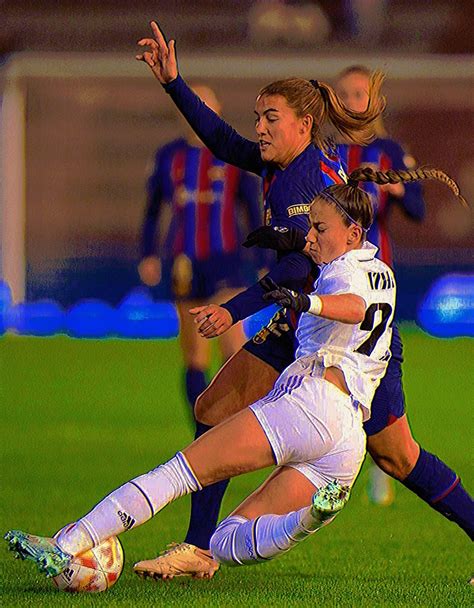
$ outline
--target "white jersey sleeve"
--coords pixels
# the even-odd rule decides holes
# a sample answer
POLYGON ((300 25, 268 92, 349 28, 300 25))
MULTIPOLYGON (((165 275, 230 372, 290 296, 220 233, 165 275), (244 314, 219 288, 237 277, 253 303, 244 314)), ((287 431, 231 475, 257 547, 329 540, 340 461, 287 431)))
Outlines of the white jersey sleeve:
POLYGON ((325 367, 335 366, 341 369, 352 397, 362 405, 365 419, 370 418, 370 405, 375 391, 386 369, 390 355, 391 327, 395 307, 396 287, 392 271, 386 264, 375 258, 376 247, 369 243, 365 243, 363 248, 351 251, 321 268, 321 273, 315 283, 314 293, 320 296, 325 295, 352 294, 360 296, 366 303, 365 318, 361 324, 355 325, 333 321, 307 313, 303 314, 298 325, 297 334, 299 345, 296 353, 297 357, 315 356, 321 359, 325 367))

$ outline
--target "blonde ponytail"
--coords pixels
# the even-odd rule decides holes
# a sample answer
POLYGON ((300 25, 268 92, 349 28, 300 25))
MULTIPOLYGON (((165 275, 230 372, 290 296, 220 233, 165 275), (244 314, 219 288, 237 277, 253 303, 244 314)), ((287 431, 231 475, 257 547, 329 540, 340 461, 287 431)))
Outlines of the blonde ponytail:
POLYGON ((324 107, 322 119, 323 123, 329 121, 344 138, 355 144, 366 145, 375 137, 375 126, 386 106, 386 102, 385 97, 381 95, 381 88, 385 77, 383 73, 379 71, 375 71, 370 77, 368 94, 369 98, 367 109, 363 112, 356 112, 349 109, 339 97, 332 87, 324 83, 319 83, 319 89, 323 99, 324 107))
POLYGON ((327 152, 333 145, 324 133, 327 125, 331 125, 348 140, 354 143, 363 145, 369 143, 376 135, 375 126, 385 107, 385 99, 380 92, 384 76, 382 72, 377 71, 371 75, 369 87, 369 100, 367 109, 363 112, 354 112, 347 107, 330 85, 314 80, 309 81, 301 78, 291 78, 273 82, 261 89, 258 98, 262 96, 280 95, 286 99, 288 106, 292 108, 298 117, 302 117, 308 114, 313 117, 311 139, 314 145, 327 152))

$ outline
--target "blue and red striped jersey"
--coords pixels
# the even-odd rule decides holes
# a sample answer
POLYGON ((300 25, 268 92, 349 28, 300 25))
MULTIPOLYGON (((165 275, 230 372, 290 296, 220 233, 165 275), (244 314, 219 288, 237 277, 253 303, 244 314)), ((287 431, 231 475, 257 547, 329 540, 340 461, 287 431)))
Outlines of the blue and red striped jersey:
POLYGON ((154 168, 147 185, 148 202, 142 237, 142 252, 144 256, 154 254, 168 259, 184 252, 191 260, 205 260, 215 255, 233 253, 239 248, 242 241, 241 229, 243 216, 247 219, 245 228, 250 231, 261 225, 260 187, 255 177, 218 159, 205 147, 192 145, 181 137, 158 149, 155 157, 154 168), (161 242, 155 238, 157 222, 161 209, 166 204, 170 206, 170 222, 161 242))
POLYGON ((271 164, 266 165, 262 171, 265 220, 266 225, 285 226, 296 226, 303 230, 309 230, 309 208, 310 204, 321 190, 331 185, 343 182, 346 178, 340 159, 337 155, 327 155, 311 144, 284 169, 271 164))
MULTIPOLYGON (((404 184, 405 191, 404 196, 400 198, 392 196, 373 183, 365 183, 360 185, 370 194, 374 209, 374 220, 367 236, 368 240, 379 248, 378 257, 393 268, 393 258, 391 242, 389 235, 388 224, 389 216, 394 204, 400 205, 407 216, 415 220, 422 221, 425 211, 425 205, 420 184, 414 182, 404 184)), ((399 144, 389 138, 378 138, 366 146, 351 144, 341 144, 336 147, 348 174, 363 164, 370 164, 384 171, 390 169, 407 169, 405 158, 405 153, 399 144)))

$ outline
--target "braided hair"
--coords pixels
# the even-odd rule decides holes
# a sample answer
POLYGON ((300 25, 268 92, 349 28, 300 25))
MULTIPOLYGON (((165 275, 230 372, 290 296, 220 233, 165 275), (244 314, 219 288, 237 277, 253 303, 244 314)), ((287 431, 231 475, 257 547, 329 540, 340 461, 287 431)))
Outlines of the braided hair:
POLYGON ((463 207, 469 208, 469 204, 461 194, 458 184, 448 175, 444 171, 437 169, 420 168, 412 170, 395 170, 393 169, 385 171, 376 170, 371 167, 362 167, 355 170, 349 175, 349 183, 366 182, 372 182, 380 185, 401 183, 426 179, 431 179, 439 181, 447 185, 452 191, 463 207))
POLYGON ((362 167, 353 171, 350 175, 347 183, 333 185, 322 190, 317 197, 334 207, 341 217, 346 227, 356 223, 362 230, 362 240, 364 240, 373 220, 373 208, 369 195, 359 187, 360 182, 372 182, 380 185, 400 183, 425 179, 434 179, 446 184, 453 192, 464 208, 470 208, 466 200, 460 193, 459 187, 455 181, 442 170, 422 168, 414 170, 393 170, 381 171, 368 167, 362 167))

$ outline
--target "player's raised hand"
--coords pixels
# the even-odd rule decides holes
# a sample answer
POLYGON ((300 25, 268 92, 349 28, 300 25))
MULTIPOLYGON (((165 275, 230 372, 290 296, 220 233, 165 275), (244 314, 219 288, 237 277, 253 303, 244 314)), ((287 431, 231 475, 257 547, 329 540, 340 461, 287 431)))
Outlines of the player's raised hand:
POLYGON ((190 314, 195 316, 194 322, 198 325, 198 331, 201 336, 207 338, 211 338, 219 336, 229 329, 233 324, 233 320, 231 315, 228 310, 220 306, 213 304, 196 307, 189 310, 190 314))
POLYGON ((178 72, 175 48, 175 40, 171 40, 167 43, 157 23, 152 20, 151 27, 153 32, 154 38, 144 38, 138 41, 139 47, 149 47, 140 54, 136 55, 137 60, 147 63, 155 76, 161 84, 166 84, 172 81, 178 76, 178 72))
POLYGON ((300 313, 308 311, 310 307, 310 299, 306 294, 298 293, 276 284, 271 278, 267 276, 262 279, 259 283, 264 290, 263 299, 270 303, 275 303, 282 307, 289 308, 298 313, 300 313))

